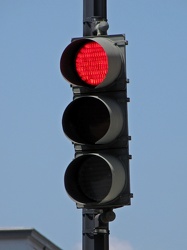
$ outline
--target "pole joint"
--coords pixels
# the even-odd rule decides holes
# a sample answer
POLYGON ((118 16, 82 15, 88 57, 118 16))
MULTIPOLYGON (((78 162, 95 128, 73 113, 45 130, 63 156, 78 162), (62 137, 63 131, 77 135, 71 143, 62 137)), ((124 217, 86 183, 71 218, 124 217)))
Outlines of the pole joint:
POLYGON ((86 36, 92 36, 107 35, 107 31, 109 27, 107 20, 107 5, 106 0, 83 0, 83 35, 86 36))

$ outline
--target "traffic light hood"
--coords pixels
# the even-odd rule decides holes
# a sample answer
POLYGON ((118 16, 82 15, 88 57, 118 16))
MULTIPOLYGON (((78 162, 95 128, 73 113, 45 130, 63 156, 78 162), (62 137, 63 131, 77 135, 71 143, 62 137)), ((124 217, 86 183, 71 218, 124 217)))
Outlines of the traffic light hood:
POLYGON ((78 86, 86 86, 90 88, 102 88, 107 86, 113 83, 119 76, 122 68, 124 64, 124 57, 122 54, 120 49, 115 42, 108 38, 104 37, 94 37, 92 38, 82 38, 74 40, 67 46, 63 53, 61 57, 60 63, 60 67, 62 75, 73 85, 78 86), (77 65, 77 58, 80 54, 83 61, 81 65, 77 65), (83 79, 82 75, 89 73, 89 81, 87 78, 83 79), (87 48, 85 47, 90 44, 94 45, 96 46, 90 46, 87 48), (98 79, 98 74, 100 74, 103 76, 98 79), (97 82, 96 84, 92 84, 92 82, 97 82), (98 72, 95 75, 94 72, 98 72), (79 71, 79 67, 81 68, 79 71))

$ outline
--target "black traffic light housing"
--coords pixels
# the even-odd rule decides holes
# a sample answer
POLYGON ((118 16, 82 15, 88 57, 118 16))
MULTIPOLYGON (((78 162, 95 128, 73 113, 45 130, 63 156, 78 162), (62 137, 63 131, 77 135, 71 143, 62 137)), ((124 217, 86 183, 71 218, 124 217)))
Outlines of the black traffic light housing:
POLYGON ((129 154, 128 116, 127 105, 129 98, 127 98, 127 86, 128 80, 126 76, 126 49, 127 42, 124 35, 118 35, 95 37, 72 38, 72 42, 64 51, 61 58, 60 66, 62 74, 70 83, 73 91, 73 100, 67 107, 63 115, 62 124, 64 132, 69 139, 73 142, 75 150, 75 158, 69 165, 65 173, 64 181, 66 190, 69 195, 76 203, 78 208, 115 208, 127 205, 130 205, 132 196, 130 189, 129 159, 132 157, 129 154), (89 75, 96 72, 93 78, 97 77, 97 73, 106 65, 99 61, 96 70, 88 70, 86 79, 91 78, 91 80, 84 80, 80 71, 89 64, 91 68, 94 63, 103 52, 107 60, 107 73, 103 70, 101 75, 102 81, 96 84, 89 75), (85 48, 85 54, 81 67, 79 71, 76 68, 78 54, 82 53, 81 48, 94 43, 98 44, 99 50, 98 54, 92 53, 92 48, 85 48), (84 58, 90 53, 96 56, 89 60, 84 58), (95 85, 89 84, 93 81, 95 85))

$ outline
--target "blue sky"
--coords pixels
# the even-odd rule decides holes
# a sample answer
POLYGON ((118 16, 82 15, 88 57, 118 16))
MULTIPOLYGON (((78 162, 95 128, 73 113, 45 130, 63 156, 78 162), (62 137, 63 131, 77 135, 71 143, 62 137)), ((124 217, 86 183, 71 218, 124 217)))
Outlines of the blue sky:
MULTIPOLYGON (((0 227, 22 226, 35 228, 41 233, 65 250, 76 250, 80 249, 82 229, 82 217, 81 210, 77 210, 73 201, 69 199, 64 189, 63 179, 64 171, 73 158, 74 151, 71 143, 63 133, 61 126, 61 118, 65 108, 72 99, 71 89, 60 73, 59 64, 61 54, 72 38, 82 36, 82 1, 45 0, 0 0, 0 119, 0 227)), ((122 208, 116 210, 116 220, 110 224, 111 250, 167 250, 187 250, 187 197, 186 193, 187 161, 187 46, 187 2, 183 0, 132 0, 108 0, 108 21, 110 26, 108 34, 114 34, 125 33, 129 44, 127 48, 127 66, 129 82, 128 89, 128 95, 131 100, 129 104, 129 128, 132 139, 130 143, 130 152, 133 157, 131 164, 131 190, 134 194, 131 206, 122 208)))

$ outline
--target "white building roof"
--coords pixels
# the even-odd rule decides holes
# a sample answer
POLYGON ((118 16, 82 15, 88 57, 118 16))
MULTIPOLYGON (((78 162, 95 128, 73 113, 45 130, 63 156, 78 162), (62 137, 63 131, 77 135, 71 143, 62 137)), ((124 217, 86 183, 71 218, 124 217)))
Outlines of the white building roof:
POLYGON ((3 250, 62 250, 62 249, 58 247, 53 243, 33 228, 0 228, 0 249, 3 250))

